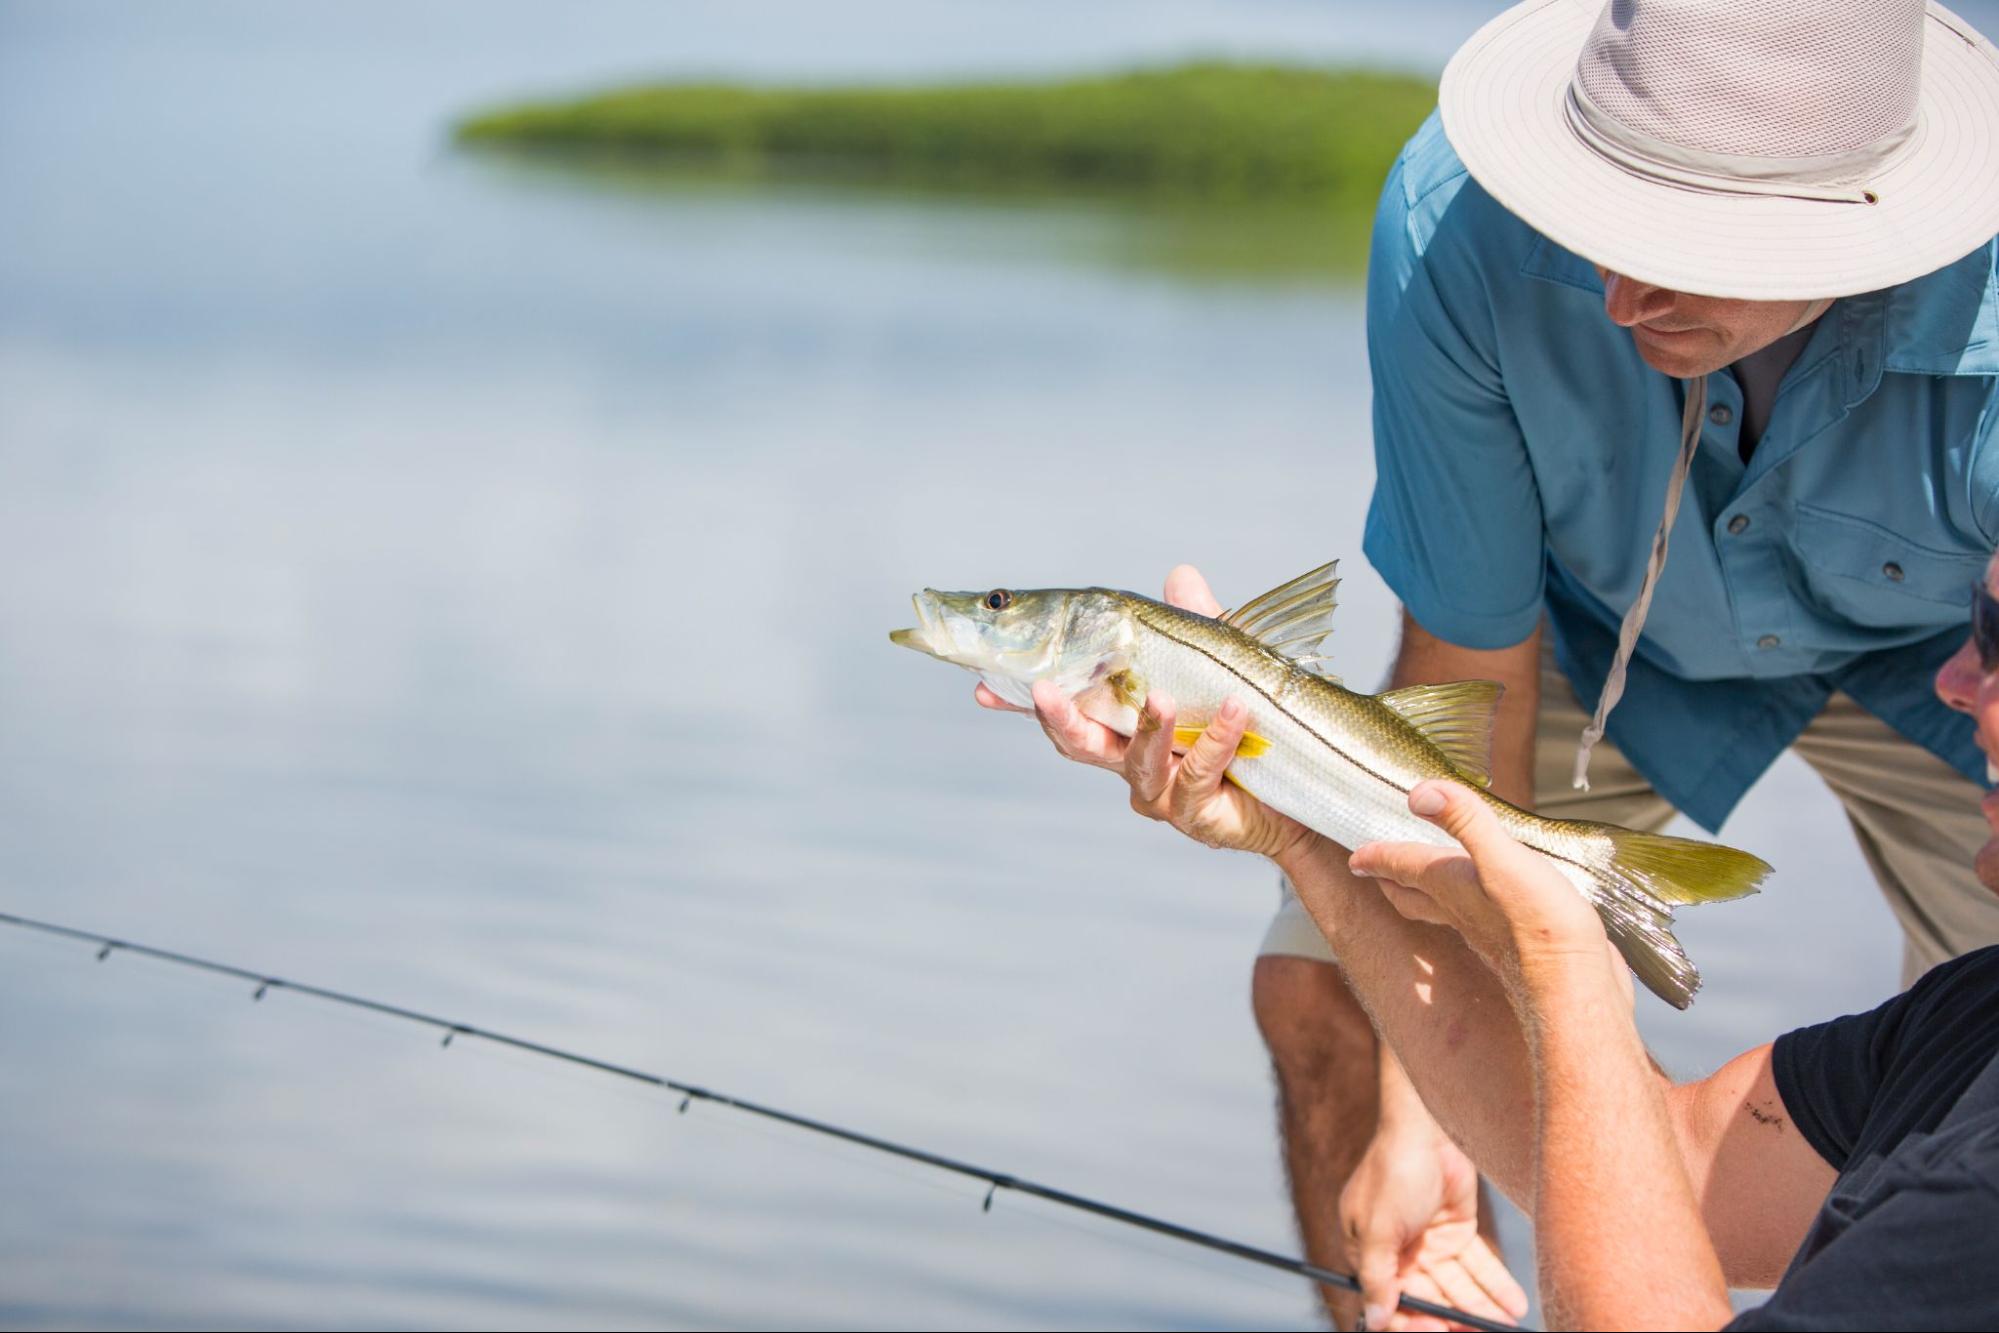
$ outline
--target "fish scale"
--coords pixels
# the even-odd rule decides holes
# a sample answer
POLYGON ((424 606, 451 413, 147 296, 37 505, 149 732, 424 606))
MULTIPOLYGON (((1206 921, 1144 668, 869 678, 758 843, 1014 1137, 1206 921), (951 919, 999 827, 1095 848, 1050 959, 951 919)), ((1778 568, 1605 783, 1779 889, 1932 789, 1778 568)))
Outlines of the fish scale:
MULTIPOLYGON (((1236 756, 1228 775, 1254 797, 1349 850, 1378 840, 1456 847, 1451 835, 1408 811, 1407 793, 1425 779, 1466 780, 1445 756, 1382 703, 1297 667, 1244 635, 1221 651, 1203 651, 1190 642, 1210 620, 1131 594, 1117 594, 1130 599, 1140 631, 1134 654, 1137 672, 1175 701, 1178 724, 1204 727, 1228 696, 1243 697, 1249 708, 1248 731, 1269 740, 1269 750, 1256 757, 1236 756), (1403 743, 1369 747, 1364 763, 1342 746, 1344 738, 1370 729, 1403 743)), ((1573 847, 1533 826, 1559 822, 1539 819, 1475 786, 1516 838, 1549 856, 1559 871, 1594 904, 1599 895, 1595 878, 1582 866, 1608 857, 1607 839, 1600 834, 1572 833, 1573 847)), ((1135 718, 1109 714, 1097 719, 1128 735, 1135 718)))
MULTIPOLYGON (((1381 839, 1449 846, 1450 836, 1407 811, 1406 793, 1425 777, 1462 779, 1432 747, 1412 745, 1405 756, 1383 748, 1370 753, 1364 765, 1341 748, 1340 735, 1370 721, 1385 731, 1400 720, 1373 700, 1294 667, 1250 640, 1210 654, 1190 646, 1192 621, 1214 622, 1127 594, 1140 628, 1133 655, 1136 674, 1174 700, 1179 725, 1203 727, 1231 694, 1244 699, 1250 711, 1248 730, 1269 740, 1269 749, 1255 758, 1238 755, 1228 773, 1250 794, 1340 845, 1350 848, 1381 839), (1361 717, 1370 708, 1388 719, 1361 717)), ((1098 719, 1129 736, 1134 719, 1108 714, 1098 719)))

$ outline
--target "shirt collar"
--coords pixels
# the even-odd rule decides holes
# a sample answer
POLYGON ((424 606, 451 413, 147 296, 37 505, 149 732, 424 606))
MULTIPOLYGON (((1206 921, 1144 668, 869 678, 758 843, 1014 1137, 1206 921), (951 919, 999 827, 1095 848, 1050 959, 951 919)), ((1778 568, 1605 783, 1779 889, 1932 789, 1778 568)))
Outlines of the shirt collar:
POLYGON ((1989 242, 1954 263, 1878 294, 1883 300, 1884 365, 1887 371, 1935 375, 1999 375, 1999 277, 1995 273, 1995 242, 1989 242))

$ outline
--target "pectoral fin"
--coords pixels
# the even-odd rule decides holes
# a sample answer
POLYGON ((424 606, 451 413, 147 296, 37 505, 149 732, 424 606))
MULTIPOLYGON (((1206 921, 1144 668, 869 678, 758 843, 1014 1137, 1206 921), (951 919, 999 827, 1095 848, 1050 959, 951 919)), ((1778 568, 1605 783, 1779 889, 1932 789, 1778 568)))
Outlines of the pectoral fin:
POLYGON ((1128 667, 1112 674, 1105 679, 1105 684, 1118 704, 1136 710, 1143 709, 1148 690, 1145 681, 1128 667))
POLYGON ((1492 728, 1504 686, 1492 681, 1461 681, 1441 684, 1411 686, 1376 696, 1377 701, 1397 713, 1443 753, 1462 777, 1482 788, 1489 785, 1492 728))

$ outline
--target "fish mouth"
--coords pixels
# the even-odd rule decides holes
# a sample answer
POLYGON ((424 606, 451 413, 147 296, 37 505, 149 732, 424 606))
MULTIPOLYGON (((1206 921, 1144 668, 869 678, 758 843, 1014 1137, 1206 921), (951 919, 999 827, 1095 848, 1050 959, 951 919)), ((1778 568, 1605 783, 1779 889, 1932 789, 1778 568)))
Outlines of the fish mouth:
POLYGON ((911 598, 919 622, 916 627, 892 630, 889 636, 893 643, 944 660, 944 654, 939 648, 934 637, 937 627, 937 593, 931 589, 925 589, 911 598))

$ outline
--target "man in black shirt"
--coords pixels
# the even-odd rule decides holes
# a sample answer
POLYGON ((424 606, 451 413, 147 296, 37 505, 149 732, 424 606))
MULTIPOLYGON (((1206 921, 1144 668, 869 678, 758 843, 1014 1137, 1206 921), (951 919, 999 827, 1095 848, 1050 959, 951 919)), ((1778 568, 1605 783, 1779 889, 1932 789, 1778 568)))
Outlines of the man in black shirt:
MULTIPOLYGON (((1547 861, 1510 839, 1488 806, 1456 783, 1424 782, 1409 793, 1410 809, 1448 832, 1464 849, 1379 843, 1356 850, 1343 870, 1309 832, 1221 780, 1248 716, 1223 711, 1183 758, 1172 755, 1169 731, 1139 732, 1124 760, 1127 773, 1163 774, 1164 792, 1145 808, 1209 845, 1269 849, 1341 960, 1348 980, 1439 1124, 1480 1170, 1534 1217, 1542 1299, 1555 1328, 1999 1328, 1999 945, 1941 964, 1879 1009, 1790 1033, 1738 1056, 1710 1077, 1675 1086, 1647 1057, 1632 1018, 1631 976, 1608 942, 1596 912, 1547 861), (1767 1304, 1733 1318, 1728 1286, 1775 1287, 1767 1304), (1355 886, 1353 875, 1374 879, 1381 892, 1355 886)), ((1942 701, 1974 718, 1980 748, 1999 758, 1999 558, 1973 593, 1972 637, 1935 678, 1942 701)), ((1410 1327, 1395 1301, 1420 1256, 1363 1248, 1359 1257, 1370 1328, 1410 1327)), ((1999 835, 1975 854, 1978 880, 1999 893, 1999 835)), ((1084 745, 1062 719, 1042 719, 1060 747, 1084 745)), ((1987 823, 1999 833, 1999 791, 1981 803, 1987 823)))
POLYGON ((1736 1321, 1738 1329, 1841 1326, 1992 1328, 1999 1307, 1999 1074, 1999 945, 1936 967, 1907 992, 1873 1011, 1789 1033, 1773 1043, 1772 1060, 1777 1088, 1800 1133, 1839 1174, 1771 1302, 1736 1321))

